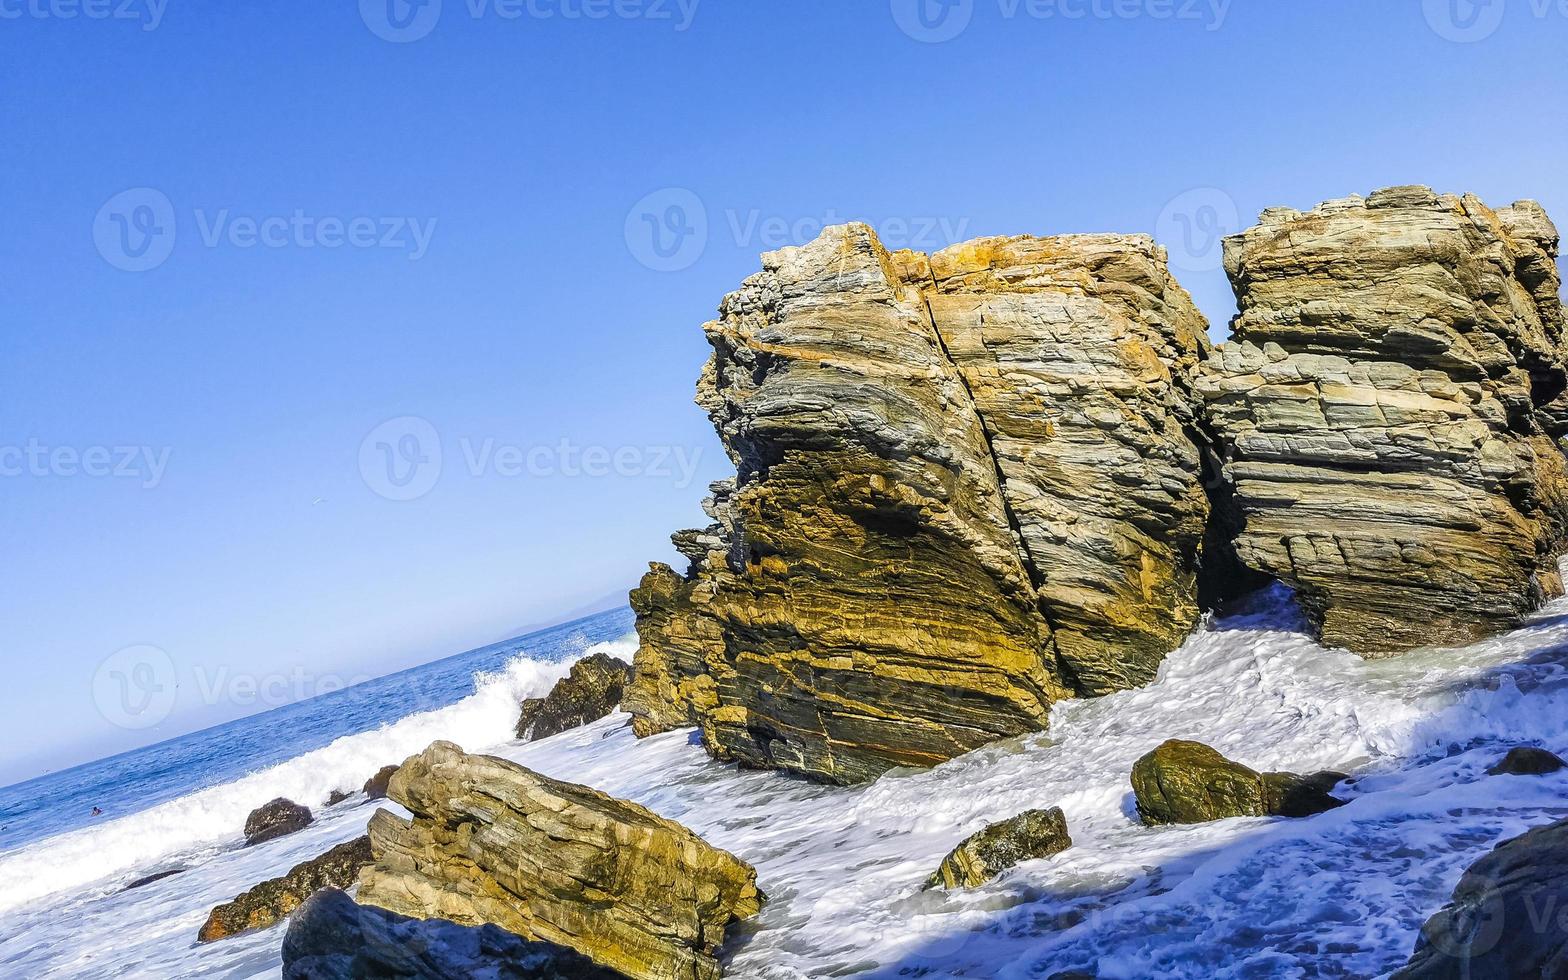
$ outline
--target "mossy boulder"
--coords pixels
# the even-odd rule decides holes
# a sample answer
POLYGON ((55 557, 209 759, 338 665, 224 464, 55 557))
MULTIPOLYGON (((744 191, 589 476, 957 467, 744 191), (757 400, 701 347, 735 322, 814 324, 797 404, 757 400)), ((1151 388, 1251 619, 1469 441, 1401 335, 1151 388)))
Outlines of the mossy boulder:
POLYGON ((1520 746, 1512 749, 1495 765, 1487 770, 1489 775, 1547 775, 1563 769, 1568 763, 1552 752, 1534 747, 1520 746))
POLYGON ((1063 811, 1059 808, 1029 810, 1016 816, 989 826, 961 842, 943 861, 936 872, 926 882, 925 888, 975 887, 989 881, 1002 872, 1024 861, 1048 857, 1066 850, 1072 845, 1063 811))
POLYGON ((368 835, 337 846, 315 858, 297 865, 283 876, 262 882, 228 902, 214 908, 198 934, 198 942, 208 943, 249 930, 270 927, 291 914, 319 889, 329 887, 346 888, 355 883, 361 869, 373 862, 368 835))
POLYGON ((1135 762, 1131 776, 1139 817, 1146 825, 1189 824, 1241 816, 1273 816, 1304 817, 1344 805, 1327 792, 1344 776, 1331 772, 1303 775, 1282 772, 1262 773, 1228 759, 1206 744, 1184 740, 1169 740, 1135 762))

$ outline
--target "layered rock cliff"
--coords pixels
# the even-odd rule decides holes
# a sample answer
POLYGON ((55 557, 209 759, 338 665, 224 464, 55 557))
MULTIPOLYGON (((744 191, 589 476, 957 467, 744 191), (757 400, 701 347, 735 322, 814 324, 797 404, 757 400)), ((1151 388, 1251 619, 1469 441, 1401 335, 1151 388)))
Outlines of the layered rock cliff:
POLYGON ((1264 213, 1260 225, 1226 242, 1226 264, 1240 303, 1233 336, 1203 368, 1198 385, 1222 453, 1237 556, 1245 566, 1291 585, 1326 643, 1370 653, 1469 641, 1509 627, 1562 587, 1556 571, 1568 498, 1562 455, 1553 437, 1563 434, 1564 354, 1555 229, 1539 206, 1527 201, 1495 212, 1473 197, 1438 196, 1426 188, 1405 187, 1329 202, 1305 213, 1281 208, 1264 213))
POLYGON ((1052 700, 1142 683, 1196 622, 1198 555, 1208 512, 1191 392, 1194 369, 1207 351, 1206 323, 1166 271, 1163 252, 1145 237, 988 238, 933 254, 887 253, 864 224, 828 229, 815 243, 764 255, 764 269, 728 297, 706 332, 714 351, 697 390, 737 468, 736 480, 713 487, 710 527, 674 537, 692 565, 685 574, 656 565, 632 597, 642 643, 625 700, 640 734, 698 723, 711 753, 747 764, 782 767, 832 782, 857 782, 899 765, 930 765, 995 739, 1042 728, 1052 700))

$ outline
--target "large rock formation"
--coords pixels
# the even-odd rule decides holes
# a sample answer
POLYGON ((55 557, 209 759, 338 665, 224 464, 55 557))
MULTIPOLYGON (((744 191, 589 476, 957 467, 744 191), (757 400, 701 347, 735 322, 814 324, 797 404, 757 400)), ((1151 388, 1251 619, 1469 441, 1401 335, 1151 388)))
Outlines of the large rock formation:
POLYGON ((524 940, 493 925, 467 927, 444 921, 411 919, 374 907, 358 905, 343 891, 333 888, 315 893, 292 918, 282 947, 283 980, 366 980, 370 978, 408 978, 412 980, 473 980, 478 977, 511 980, 622 980, 624 975, 599 966, 573 950, 545 942, 524 940))
POLYGON ((262 882, 229 902, 214 908, 198 933, 198 942, 211 942, 253 929, 270 927, 292 913, 319 889, 330 887, 345 888, 352 885, 363 868, 372 862, 372 853, 368 835, 334 847, 318 857, 296 865, 283 876, 262 882))
POLYGON ((845 783, 871 778, 893 766, 934 764, 989 741, 1042 728, 1052 700, 1144 683, 1196 622, 1198 557, 1207 513, 1189 384, 1207 346, 1205 322, 1166 271, 1163 251, 1145 237, 988 238, 930 255, 886 252, 864 224, 830 228, 815 243, 764 255, 764 269, 723 301, 720 319, 704 328, 714 349, 697 390, 738 470, 735 481, 714 485, 710 528, 674 536, 691 565, 685 574, 656 565, 632 597, 642 641, 625 701, 640 735, 697 723, 715 756, 845 783))
POLYGON ((516 730, 518 739, 540 740, 605 717, 618 707, 623 697, 625 684, 631 677, 631 667, 623 661, 600 652, 580 660, 572 666, 568 675, 556 683, 544 698, 529 698, 523 702, 516 730))
POLYGON ((451 743, 438 742, 404 764, 392 778, 389 795, 415 815, 408 821, 379 810, 369 824, 376 863, 361 873, 358 901, 404 915, 445 920, 472 926, 489 923, 523 937, 561 944, 638 980, 714 980, 722 974, 715 955, 731 922, 759 912, 763 899, 750 866, 684 828, 637 805, 583 787, 553 780, 501 759, 468 755, 451 743))
POLYGON ((1456 886, 1450 902, 1423 925, 1415 950, 1407 966, 1393 975, 1396 980, 1470 980, 1480 978, 1556 978, 1568 975, 1568 917, 1561 913, 1568 905, 1568 824, 1567 820, 1536 828, 1503 843, 1469 868, 1456 886))
POLYGON ((1368 653, 1467 641, 1516 625, 1543 600, 1563 591, 1556 568, 1568 499, 1562 455, 1553 439, 1565 431, 1563 315, 1558 297, 1557 232, 1538 205, 1527 201, 1494 212, 1474 197, 1439 196, 1424 188, 1405 187, 1334 201, 1304 213, 1282 208, 1265 212, 1260 225, 1226 241, 1226 263, 1240 303, 1233 338, 1207 364, 1198 384, 1223 453, 1240 562, 1293 587, 1325 642, 1368 653))

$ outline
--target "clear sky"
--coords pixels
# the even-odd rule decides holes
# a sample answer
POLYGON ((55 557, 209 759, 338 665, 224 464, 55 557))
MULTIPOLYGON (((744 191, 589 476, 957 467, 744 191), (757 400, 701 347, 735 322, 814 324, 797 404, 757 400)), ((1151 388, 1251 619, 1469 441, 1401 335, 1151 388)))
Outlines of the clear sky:
POLYGON ((891 244, 930 248, 986 233, 1158 232, 1221 339, 1233 305, 1212 241, 1273 204, 1297 206, 1402 182, 1477 193, 1495 204, 1530 195, 1568 216, 1568 12, 1543 0, 812 0, 266 0, 0 0, 0 725, 0 783, 21 779, 489 642, 625 589, 651 559, 669 558, 668 533, 699 522, 704 485, 729 469, 691 390, 707 348, 698 327, 770 247, 811 238, 823 223, 869 219, 891 244))

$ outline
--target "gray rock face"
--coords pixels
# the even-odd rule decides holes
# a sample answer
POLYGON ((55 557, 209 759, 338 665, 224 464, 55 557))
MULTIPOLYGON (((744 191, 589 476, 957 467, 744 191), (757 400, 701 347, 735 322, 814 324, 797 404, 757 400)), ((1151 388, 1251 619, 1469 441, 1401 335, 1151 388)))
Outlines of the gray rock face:
POLYGON ((1465 871, 1448 904, 1424 923, 1412 959, 1394 975, 1395 980, 1473 980, 1497 978, 1528 980, 1568 976, 1568 921, 1561 913, 1568 905, 1568 820, 1536 828, 1500 845, 1465 871))
POLYGON ((1260 225, 1226 241, 1226 265, 1241 304, 1233 336, 1205 365, 1197 384, 1224 458, 1224 474, 1236 508, 1235 553, 1244 566, 1292 585, 1325 642, 1365 653, 1394 652, 1422 645, 1466 642, 1514 626, 1545 599, 1563 591, 1556 569, 1568 501, 1562 454, 1552 438, 1564 434, 1564 327, 1556 265, 1557 232, 1538 205, 1526 201, 1495 212, 1473 197, 1439 196, 1424 188, 1405 187, 1329 202, 1305 213, 1282 209, 1265 212, 1260 225))
POLYGON ((1002 872, 1024 861, 1048 857, 1072 846, 1064 813, 1059 807, 1046 810, 1031 810, 989 826, 960 843, 944 860, 926 884, 927 888, 975 887, 992 879, 1002 872))
POLYGON ((468 980, 494 977, 509 980, 623 980, 624 975, 599 966, 575 951, 541 941, 527 941, 494 926, 466 927, 439 920, 416 920, 369 906, 358 905, 343 891, 333 888, 317 892, 292 917, 282 948, 284 980, 367 980, 385 978, 409 978, 413 980, 468 980))
POLYGON ((642 643, 625 701, 640 735, 695 722, 715 756, 843 784, 871 778, 896 765, 932 765, 997 738, 1040 729, 1055 699, 1143 683, 1195 623, 1198 553, 1208 510, 1193 422, 1191 376, 1207 348, 1206 323, 1166 271, 1163 251, 1138 235, 983 239, 930 255, 886 252, 864 224, 828 229, 815 243, 764 255, 764 270, 724 300, 720 319, 705 328, 714 352, 697 390, 738 470, 735 482, 715 485, 708 528, 674 536, 692 564, 685 576, 657 565, 632 597, 642 643))
POLYGON ((306 807, 283 798, 277 798, 252 811, 248 816, 244 826, 246 845, 251 846, 275 839, 298 831, 310 825, 314 819, 310 810, 306 807))
POLYGON ((731 922, 757 914, 763 902, 752 866, 709 844, 692 832, 637 805, 587 788, 553 780, 501 759, 468 755, 451 743, 438 742, 405 763, 392 778, 388 795, 415 815, 406 821, 382 809, 369 822, 375 863, 361 872, 358 901, 404 915, 447 920, 471 927, 491 923, 519 936, 560 944, 638 980, 717 980, 722 971, 716 955, 731 922))

